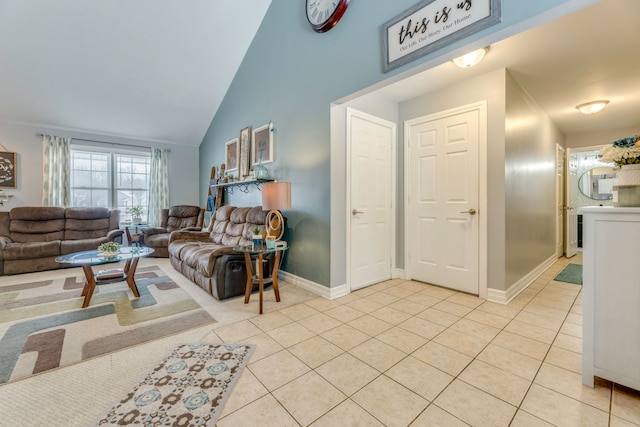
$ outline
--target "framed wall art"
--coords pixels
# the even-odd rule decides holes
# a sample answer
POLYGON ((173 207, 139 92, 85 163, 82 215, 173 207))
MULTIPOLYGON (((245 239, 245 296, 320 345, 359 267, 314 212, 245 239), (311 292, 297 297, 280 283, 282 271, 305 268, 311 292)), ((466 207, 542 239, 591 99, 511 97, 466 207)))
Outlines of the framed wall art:
POLYGON ((239 157, 238 148, 239 142, 238 138, 228 141, 225 145, 225 164, 227 172, 236 171, 238 168, 239 157))
POLYGON ((256 165, 262 163, 268 163, 273 162, 273 128, 271 123, 270 123, 257 128, 253 131, 252 150, 252 165, 256 165))
POLYGON ((17 188, 17 177, 16 152, 0 152, 0 188, 17 188))
POLYGON ((239 174, 238 179, 244 179, 249 175, 250 163, 251 134, 251 126, 245 128, 240 131, 239 146, 240 159, 239 160, 239 174))

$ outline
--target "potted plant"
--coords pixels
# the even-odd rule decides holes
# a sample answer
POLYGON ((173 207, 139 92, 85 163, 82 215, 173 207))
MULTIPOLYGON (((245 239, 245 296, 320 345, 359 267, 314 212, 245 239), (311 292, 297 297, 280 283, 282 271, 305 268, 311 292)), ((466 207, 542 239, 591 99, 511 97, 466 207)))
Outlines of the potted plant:
POLYGON ((101 255, 106 258, 112 258, 117 256, 118 254, 119 249, 121 246, 121 244, 116 242, 111 241, 109 242, 103 243, 98 246, 98 250, 102 252, 101 255))
POLYGON ((141 224, 142 222, 143 209, 142 207, 138 205, 139 206, 134 206, 130 208, 129 208, 128 212, 132 215, 132 220, 133 224, 141 224))
POLYGON ((253 235, 252 237, 254 246, 260 246, 262 245, 262 241, 263 235, 262 237, 262 232, 259 227, 256 226, 253 230, 253 235))

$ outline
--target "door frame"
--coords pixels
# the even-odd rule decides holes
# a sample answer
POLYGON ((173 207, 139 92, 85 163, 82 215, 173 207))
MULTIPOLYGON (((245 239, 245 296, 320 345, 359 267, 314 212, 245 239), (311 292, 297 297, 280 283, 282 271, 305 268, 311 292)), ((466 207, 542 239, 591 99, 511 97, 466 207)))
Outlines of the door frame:
POLYGON ((409 230, 407 226, 410 222, 409 192, 411 172, 410 168, 409 131, 410 126, 426 121, 435 120, 448 116, 478 110, 479 115, 478 156, 478 197, 479 205, 477 210, 478 228, 478 296, 483 299, 487 299, 488 289, 488 221, 487 208, 488 204, 487 197, 487 158, 488 127, 487 118, 487 100, 480 101, 441 111, 405 121, 403 128, 404 168, 404 231, 405 279, 409 279, 411 275, 409 258, 410 246, 409 230))
POLYGON ((558 212, 556 212, 556 257, 559 258, 563 256, 565 252, 566 244, 565 245, 566 236, 565 215, 567 214, 565 207, 567 203, 566 192, 567 172, 568 162, 567 158, 568 154, 568 150, 557 142, 556 144, 556 209, 557 207, 557 202, 561 192, 562 194, 561 207, 562 211, 561 215, 562 217, 560 221, 557 220, 558 212), (560 250, 558 253, 558 239, 561 239, 560 250), (560 154, 561 152, 564 158, 560 159, 560 154), (562 173, 560 176, 559 171, 562 167, 562 173))
POLYGON ((351 286, 351 252, 352 248, 351 235, 351 212, 353 208, 351 202, 352 164, 351 133, 352 119, 355 115, 359 118, 377 123, 384 126, 388 126, 392 129, 391 136, 391 167, 390 176, 391 180, 390 203, 391 216, 390 219, 390 276, 394 279, 394 267, 396 264, 396 239, 397 217, 396 213, 397 199, 397 123, 363 112, 352 107, 346 107, 346 133, 345 137, 346 145, 346 187, 345 191, 346 197, 346 258, 346 282, 348 294, 352 291, 351 286))
MULTIPOLYGON (((605 144, 600 145, 593 145, 581 147, 566 147, 565 156, 565 201, 564 205, 565 225, 565 250, 564 257, 571 258, 583 250, 577 247, 577 219, 579 207, 574 207, 575 211, 575 223, 571 224, 569 222, 572 208, 570 205, 572 198, 572 194, 579 192, 578 186, 572 187, 570 180, 571 156, 577 153, 600 150, 605 144), (569 255, 571 248, 569 246, 571 243, 569 237, 569 228, 572 224, 576 229, 576 252, 569 255)), ((578 182, 580 177, 576 175, 576 185, 578 182)), ((599 203, 593 203, 593 205, 597 205, 599 203)))

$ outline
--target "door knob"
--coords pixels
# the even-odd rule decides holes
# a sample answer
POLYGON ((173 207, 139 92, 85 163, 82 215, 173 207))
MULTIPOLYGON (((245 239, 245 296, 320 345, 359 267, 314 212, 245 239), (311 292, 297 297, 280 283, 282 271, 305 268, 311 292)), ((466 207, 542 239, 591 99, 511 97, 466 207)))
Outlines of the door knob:
POLYGON ((474 215, 476 214, 476 210, 472 208, 467 211, 463 211, 459 213, 464 214, 474 215))
POLYGON ((353 209, 352 211, 352 215, 363 214, 364 212, 362 211, 358 211, 360 210, 353 209))

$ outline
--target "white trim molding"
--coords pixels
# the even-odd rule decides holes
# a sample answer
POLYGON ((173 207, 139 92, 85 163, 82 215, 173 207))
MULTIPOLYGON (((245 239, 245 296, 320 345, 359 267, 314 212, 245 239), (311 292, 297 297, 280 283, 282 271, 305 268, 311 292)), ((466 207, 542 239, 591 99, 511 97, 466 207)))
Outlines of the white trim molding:
POLYGON ((557 261, 557 257, 554 254, 515 283, 512 285, 505 291, 489 288, 487 294, 487 300, 490 301, 503 304, 507 304, 524 290, 531 284, 552 265, 557 261))
POLYGON ((331 300, 347 295, 349 292, 346 283, 336 287, 329 288, 320 284, 308 280, 284 271, 280 270, 278 274, 279 280, 285 281, 317 295, 331 300))

